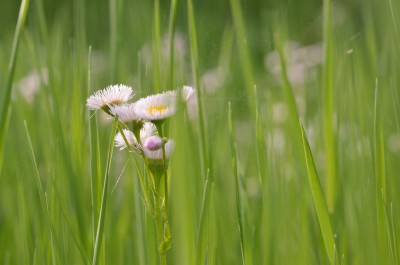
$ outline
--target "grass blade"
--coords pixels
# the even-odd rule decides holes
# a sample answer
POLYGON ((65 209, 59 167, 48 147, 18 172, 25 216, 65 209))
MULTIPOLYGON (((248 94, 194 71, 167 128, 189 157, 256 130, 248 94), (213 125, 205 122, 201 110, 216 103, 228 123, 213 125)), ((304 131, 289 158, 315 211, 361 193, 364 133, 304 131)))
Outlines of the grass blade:
POLYGON ((206 136, 204 121, 204 116, 202 98, 202 92, 199 80, 198 63, 198 57, 197 38, 195 20, 193 5, 192 0, 187 0, 188 8, 188 18, 189 32, 190 46, 191 62, 193 81, 196 91, 198 111, 198 121, 199 129, 200 146, 202 162, 202 176, 205 176, 206 171, 210 164, 208 160, 209 159, 207 151, 206 136))
POLYGON ((209 170, 207 173, 206 182, 204 186, 203 196, 201 209, 200 214, 200 219, 199 226, 197 234, 197 250, 196 265, 200 265, 204 264, 205 257, 207 252, 206 250, 207 250, 205 246, 205 237, 207 237, 207 233, 205 231, 206 226, 205 222, 206 220, 206 216, 210 208, 210 198, 211 192, 209 180, 209 170))
POLYGON ((22 0, 20 8, 16 30, 13 41, 11 55, 8 67, 7 79, 5 86, 5 94, 1 112, 0 127, 0 173, 2 168, 3 155, 5 136, 9 125, 9 121, 11 112, 11 104, 12 86, 14 75, 19 44, 20 40, 20 36, 24 26, 29 5, 29 0, 22 0))
POLYGON ((333 232, 329 216, 327 205, 324 197, 319 179, 306 134, 302 125, 300 121, 300 125, 302 133, 304 151, 309 180, 310 185, 317 214, 319 223, 324 241, 325 246, 326 250, 329 260, 332 265, 339 260, 333 232))
POLYGON ((389 248, 386 235, 386 216, 385 212, 386 196, 386 175, 385 168, 384 145, 383 132, 382 128, 381 115, 381 110, 379 90, 378 85, 378 81, 376 81, 375 95, 374 118, 374 124, 375 140, 374 138, 375 154, 374 160, 375 167, 376 189, 376 196, 377 218, 377 228, 380 260, 386 264, 388 260, 387 252, 389 248))
POLYGON ((336 163, 337 165, 336 152, 336 142, 333 125, 334 119, 333 77, 333 36, 332 13, 331 9, 332 7, 332 0, 324 0, 323 5, 323 32, 324 54, 323 76, 324 98, 324 104, 325 108, 324 113, 325 128, 324 126, 325 145, 327 161, 327 204, 330 212, 334 211, 337 194, 337 189, 338 181, 336 163))
POLYGON ((233 127, 231 105, 229 101, 229 129, 231 145, 232 154, 231 155, 234 177, 235 177, 236 197, 236 202, 238 218, 240 238, 241 245, 242 259, 242 264, 246 264, 250 265, 253 264, 253 259, 251 251, 251 245, 246 233, 245 228, 246 221, 244 212, 242 208, 242 200, 240 192, 238 168, 237 165, 237 148, 236 143, 234 137, 233 127))
POLYGON ((45 190, 44 192, 43 186, 39 172, 39 171, 31 140, 26 121, 24 121, 25 131, 29 145, 33 166, 34 164, 36 178, 35 179, 41 207, 42 213, 44 217, 45 223, 50 240, 51 244, 51 251, 52 263, 56 265, 55 256, 55 251, 53 241, 53 233, 51 225, 50 215, 48 209, 48 205, 45 190))
POLYGON ((247 90, 248 101, 249 105, 251 111, 254 111, 254 101, 255 97, 253 88, 255 84, 253 73, 254 73, 251 60, 248 49, 246 32, 244 19, 243 16, 241 6, 238 0, 230 0, 231 11, 232 13, 234 26, 236 34, 237 42, 239 51, 239 58, 242 66, 244 82, 245 82, 245 86, 247 90))
POLYGON ((108 152, 108 156, 107 161, 105 174, 103 188, 101 203, 100 214, 99 213, 98 223, 93 255, 92 265, 96 265, 98 264, 101 247, 102 242, 104 235, 103 233, 104 229, 105 215, 107 198, 108 186, 108 182, 110 171, 112 157, 114 144, 114 138, 117 128, 118 120, 114 120, 113 127, 111 132, 108 152))

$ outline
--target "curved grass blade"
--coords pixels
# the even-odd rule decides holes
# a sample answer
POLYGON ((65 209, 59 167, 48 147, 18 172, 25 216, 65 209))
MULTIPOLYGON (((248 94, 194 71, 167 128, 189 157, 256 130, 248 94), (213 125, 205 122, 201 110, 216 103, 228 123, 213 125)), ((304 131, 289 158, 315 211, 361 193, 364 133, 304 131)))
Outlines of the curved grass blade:
POLYGON ((309 179, 311 189, 314 203, 316 210, 321 231, 323 238, 326 250, 330 263, 333 265, 339 260, 335 242, 334 240, 334 236, 328 212, 327 206, 322 190, 313 158, 308 141, 303 127, 300 121, 301 130, 303 142, 304 152, 309 179))
POLYGON ((5 93, 4 100, 2 106, 0 124, 0 172, 1 172, 3 157, 3 153, 5 137, 9 124, 10 115, 11 109, 11 104, 12 86, 14 75, 17 56, 19 44, 20 36, 24 26, 29 5, 29 0, 22 0, 17 23, 16 30, 13 41, 12 49, 8 69, 7 77, 5 87, 5 93))
POLYGON ((104 180, 102 196, 100 211, 98 222, 96 237, 94 248, 93 255, 92 265, 97 265, 98 263, 101 246, 104 234, 104 230, 105 214, 107 198, 108 184, 109 175, 110 171, 112 157, 114 144, 114 138, 117 128, 118 120, 115 120, 113 124, 112 130, 110 138, 106 168, 104 180))

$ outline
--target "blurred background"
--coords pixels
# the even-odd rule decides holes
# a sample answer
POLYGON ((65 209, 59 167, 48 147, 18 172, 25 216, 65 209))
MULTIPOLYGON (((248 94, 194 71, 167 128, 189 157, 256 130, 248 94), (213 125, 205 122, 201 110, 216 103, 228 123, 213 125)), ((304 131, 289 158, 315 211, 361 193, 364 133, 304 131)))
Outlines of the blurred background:
MULTIPOLYGON (((246 1, 212 0, 193 1, 196 32, 190 30, 187 1, 177 0, 173 42, 170 38, 171 1, 111 0, 30 0, 26 24, 21 37, 13 83, 11 120, 6 132, 3 163, 0 175, 0 264, 91 264, 94 236, 98 215, 112 121, 102 113, 90 114, 85 104, 90 94, 111 84, 123 83, 133 87, 136 94, 134 99, 191 84, 201 91, 205 130, 201 132, 197 101, 193 100, 167 124, 168 134, 177 144, 170 170, 171 178, 170 209, 173 243, 167 257, 170 264, 329 264, 308 179, 301 138, 298 133, 298 117, 304 125, 329 210, 340 264, 398 264, 399 245, 400 99, 399 85, 400 27, 400 1, 355 0, 331 2, 331 26, 324 30, 323 2, 319 0, 277 1, 250 0, 246 1), (228 103, 232 109, 234 143, 237 148, 237 173, 233 167, 228 122, 228 103), (333 56, 326 59, 324 31, 329 33, 333 56), (294 113, 287 91, 292 91, 296 109, 294 113), (334 189, 328 180, 330 169, 334 173, 334 189), (385 180, 383 191, 376 181, 380 175, 385 180), (376 86, 380 93, 377 101, 375 92, 376 86), (376 115, 381 118, 378 124, 374 123, 376 115), (240 219, 243 223, 242 231, 238 229, 240 219), (238 173, 238 190, 234 183, 238 173), (332 79, 326 79, 326 73, 331 73, 332 79), (332 113, 326 106, 332 102, 332 113), (198 58, 192 56, 197 48, 198 58)), ((134 164, 126 153, 115 149, 112 163, 105 228, 105 237, 100 264, 157 264, 153 221, 145 210, 134 164)), ((0 1, 0 85, 4 86, 20 4, 17 0, 0 1)))

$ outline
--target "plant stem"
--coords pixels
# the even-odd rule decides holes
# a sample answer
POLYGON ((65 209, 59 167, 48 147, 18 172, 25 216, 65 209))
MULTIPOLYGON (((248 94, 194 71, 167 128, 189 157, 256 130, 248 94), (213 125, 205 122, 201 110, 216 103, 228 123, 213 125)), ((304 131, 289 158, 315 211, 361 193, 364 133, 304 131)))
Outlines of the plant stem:
POLYGON ((156 206, 156 214, 155 218, 157 237, 157 248, 159 255, 159 261, 161 265, 165 265, 167 264, 166 255, 166 249, 163 247, 164 243, 164 224, 163 205, 163 199, 165 198, 163 193, 162 184, 162 176, 158 175, 154 175, 154 177, 156 184, 156 193, 154 194, 155 198, 156 206))

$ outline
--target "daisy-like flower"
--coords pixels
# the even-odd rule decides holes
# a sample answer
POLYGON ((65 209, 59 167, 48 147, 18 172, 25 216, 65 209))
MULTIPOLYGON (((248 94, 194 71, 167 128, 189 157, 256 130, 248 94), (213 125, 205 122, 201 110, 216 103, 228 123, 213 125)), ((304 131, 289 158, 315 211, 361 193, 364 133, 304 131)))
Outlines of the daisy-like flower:
MULTIPOLYGON (((133 132, 127 129, 123 129, 123 132, 126 139, 129 145, 129 147, 133 149, 134 151, 139 153, 142 152, 142 147, 137 140, 133 132)), ((157 131, 155 125, 149 122, 145 122, 140 132, 140 136, 141 140, 142 143, 146 141, 147 138, 155 136, 157 131)), ((125 141, 121 133, 119 131, 114 138, 115 146, 120 148, 120 150, 127 148, 126 142, 125 141)))
POLYGON ((176 91, 168 91, 163 93, 149 96, 145 98, 138 100, 135 104, 135 109, 137 114, 139 118, 150 121, 162 121, 174 115, 176 110, 176 91))
MULTIPOLYGON (((133 149, 134 151, 139 152, 141 149, 141 147, 138 142, 132 131, 125 129, 123 129, 123 133, 129 145, 129 147, 133 149)), ((127 148, 126 142, 123 136, 119 131, 114 138, 115 146, 120 148, 120 150, 127 148)))
POLYGON ((132 94, 133 92, 131 87, 124 85, 111 85, 102 90, 97 91, 87 99, 87 105, 90 109, 95 110, 102 109, 108 112, 109 110, 109 105, 121 105, 125 103, 132 98, 132 94))
POLYGON ((129 104, 119 105, 109 105, 109 109, 112 114, 117 117, 120 121, 125 123, 133 121, 138 121, 139 119, 136 113, 135 108, 135 104, 133 103, 129 104))

